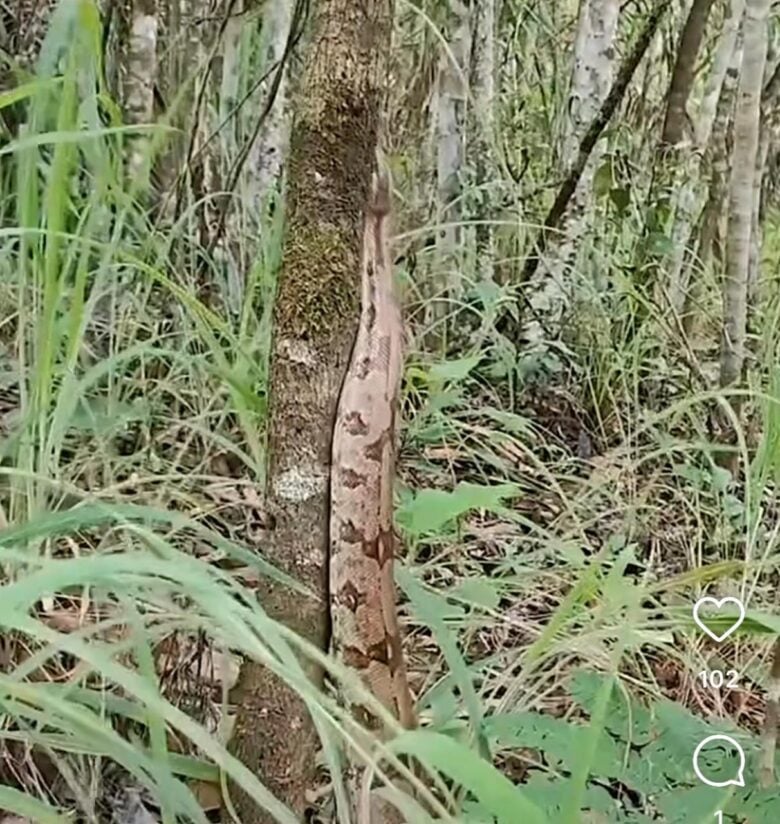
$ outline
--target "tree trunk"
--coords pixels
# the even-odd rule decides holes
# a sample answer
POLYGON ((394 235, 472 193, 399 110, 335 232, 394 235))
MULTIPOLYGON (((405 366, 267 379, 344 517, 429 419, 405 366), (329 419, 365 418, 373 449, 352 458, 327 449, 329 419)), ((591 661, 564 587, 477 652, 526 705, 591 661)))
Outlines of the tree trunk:
POLYGON ((260 21, 252 21, 252 5, 244 0, 236 0, 233 12, 225 26, 221 47, 222 57, 220 111, 222 154, 230 163, 224 164, 226 187, 234 189, 231 197, 222 199, 219 219, 225 226, 216 232, 215 257, 224 265, 226 305, 237 317, 243 307, 245 276, 250 268, 257 244, 246 242, 263 223, 269 192, 279 181, 289 135, 289 111, 287 92, 289 63, 285 54, 293 18, 292 0, 277 0, 264 6, 260 21), (262 54, 256 71, 267 79, 243 101, 244 91, 240 82, 248 51, 262 54), (234 116, 241 106, 251 109, 251 100, 260 100, 261 111, 252 119, 246 134, 238 128, 239 119, 234 116))
MULTIPOLYGON (((596 117, 611 87, 615 64, 614 41, 617 29, 620 7, 619 0, 581 0, 568 105, 563 128, 562 157, 564 170, 572 167, 577 159, 580 143, 589 127, 596 117)), ((550 252, 549 265, 540 272, 530 301, 535 311, 524 327, 523 339, 532 345, 541 342, 543 331, 539 318, 544 317, 548 328, 556 329, 565 308, 565 289, 566 271, 574 264, 578 242, 587 228, 588 214, 591 208, 593 176, 601 153, 597 143, 593 149, 561 222, 562 233, 550 252)))
MULTIPOLYGON (((277 181, 280 174, 289 134, 289 127, 287 99, 288 70, 284 67, 272 106, 249 156, 248 190, 254 206, 258 213, 269 190, 277 181)), ((266 51, 266 64, 270 67, 277 65, 283 58, 292 19, 292 0, 275 0, 268 4, 264 12, 262 35, 266 51)))
POLYGON ((735 50, 741 22, 744 15, 745 0, 729 0, 721 32, 703 95, 696 127, 696 143, 702 150, 708 146, 716 118, 721 93, 735 50))
MULTIPOLYGON (((723 297, 724 312, 720 380, 722 387, 739 385, 744 365, 747 312, 747 292, 755 177, 759 142, 760 104, 768 37, 768 14, 771 0, 747 0, 744 28, 744 53, 734 123, 734 143, 729 200, 726 269, 723 297)), ((735 409, 739 409, 740 403, 735 403, 735 409)))
POLYGON ((676 301, 681 303, 682 326, 685 334, 690 335, 696 315, 693 310, 700 292, 698 279, 690 280, 696 269, 690 263, 692 257, 688 252, 698 214, 700 231, 697 243, 699 264, 704 268, 708 264, 725 194, 728 157, 726 142, 731 123, 736 85, 741 59, 741 50, 738 46, 739 31, 744 12, 745 0, 729 0, 695 125, 695 148, 691 164, 690 177, 681 184, 688 189, 675 216, 675 224, 672 232, 673 252, 668 280, 677 287, 676 301))
MULTIPOLYGON (((286 231, 276 297, 270 371, 266 507, 275 524, 265 558, 309 587, 316 597, 307 601, 268 579, 262 582, 259 593, 265 610, 324 650, 328 641, 329 614, 327 586, 330 447, 335 410, 358 322, 360 256, 363 216, 374 166, 392 22, 393 0, 320 0, 315 4, 313 37, 297 103, 290 145, 286 231)), ((306 789, 311 786, 317 741, 315 729, 303 701, 257 662, 245 662, 232 696, 238 710, 231 749, 297 814, 304 815, 306 789)), ((243 824, 257 824, 271 819, 235 786, 230 796, 243 824)), ((308 664, 313 682, 321 683, 322 673, 308 664)))
POLYGON ((760 786, 765 789, 771 787, 775 782, 775 756, 777 740, 778 726, 780 722, 780 638, 773 644, 772 659, 769 675, 767 680, 765 717, 761 737, 761 753, 759 763, 759 776, 760 786))
POLYGON ((650 263, 652 280, 658 285, 661 306, 667 303, 678 315, 683 312, 687 289, 687 283, 683 264, 697 205, 703 196, 699 161, 700 155, 695 149, 693 126, 688 110, 688 103, 694 82, 699 53, 713 0, 694 0, 681 35, 667 96, 667 106, 654 175, 649 228, 653 237, 669 239, 663 252, 653 253, 650 263))
POLYGON ((681 143, 686 139, 688 128, 687 104, 693 86, 697 61, 705 29, 714 0, 694 0, 681 36, 667 98, 667 105, 662 136, 662 143, 668 146, 674 146, 681 143))
MULTIPOLYGON (((777 145, 778 133, 780 129, 780 113, 777 106, 780 101, 780 66, 775 66, 770 76, 763 86, 761 106, 759 145, 754 185, 750 257, 748 280, 748 313, 755 306, 758 296, 760 276, 760 264, 763 234, 762 226, 764 182, 767 171, 769 158, 772 147, 777 145)), ((769 73, 770 67, 768 61, 764 73, 769 73)))
POLYGON ((756 167, 753 185, 750 248, 748 270, 747 297, 748 317, 756 305, 759 290, 760 270, 760 262, 763 236, 761 214, 763 183, 771 140, 770 131, 766 123, 762 122, 760 126, 759 145, 756 158, 756 167))
MULTIPOLYGON (((470 49, 470 30, 467 9, 457 0, 453 0, 453 33, 449 48, 441 47, 435 99, 436 136, 438 224, 443 224, 436 234, 436 256, 435 271, 440 274, 435 287, 435 298, 431 303, 432 317, 427 320, 431 326, 443 322, 448 310, 448 299, 460 288, 460 269, 458 265, 462 231, 458 223, 461 216, 461 191, 464 144, 465 111, 467 92, 466 71, 467 59, 470 49)), ((445 338, 446 328, 434 329, 434 338, 445 338)))
MULTIPOLYGON (((729 150, 736 96, 743 51, 741 36, 736 36, 732 44, 732 51, 721 85, 714 118, 709 131, 709 144, 707 148, 705 161, 709 171, 708 190, 701 214, 698 241, 698 261, 705 271, 717 253, 720 266, 722 262, 719 237, 724 204, 728 190, 729 176, 729 150)), ((694 282, 693 288, 688 290, 683 316, 683 326, 686 334, 690 334, 697 314, 693 310, 698 285, 694 282)), ((743 2, 740 14, 745 10, 743 2)))
MULTIPOLYGON (((568 169, 540 230, 532 243, 521 274, 521 283, 527 283, 532 279, 546 251, 553 233, 558 229, 585 169, 594 148, 621 102, 638 66, 646 54, 666 13, 672 5, 671 0, 660 0, 654 6, 633 46, 625 56, 607 95, 596 116, 588 127, 579 144, 576 158, 568 169)), ((511 334, 511 324, 506 313, 497 325, 500 331, 511 334)))
POLYGON ((471 163, 474 169, 475 199, 476 206, 473 216, 475 222, 475 252, 477 279, 484 281, 492 281, 495 258, 493 227, 490 222, 492 214, 491 204, 493 200, 491 186, 496 176, 494 143, 495 69, 495 0, 475 0, 472 22, 473 27, 470 76, 473 122, 471 149, 471 163))
MULTIPOLYGON (((124 62, 122 97, 127 121, 131 125, 150 124, 153 120, 154 86, 157 81, 157 55, 158 21, 156 0, 133 0, 129 23, 129 33, 124 62)), ((129 141, 128 169, 129 179, 144 189, 143 182, 149 174, 149 139, 134 134, 129 141)))

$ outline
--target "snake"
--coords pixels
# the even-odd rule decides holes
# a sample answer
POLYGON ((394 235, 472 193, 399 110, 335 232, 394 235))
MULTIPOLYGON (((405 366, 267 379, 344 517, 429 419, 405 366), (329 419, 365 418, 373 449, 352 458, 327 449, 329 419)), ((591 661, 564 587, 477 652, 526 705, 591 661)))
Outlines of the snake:
MULTIPOLYGON (((395 295, 388 237, 388 219, 390 211, 390 184, 387 172, 374 173, 365 215, 361 261, 361 307, 359 325, 338 402, 332 441, 329 570, 331 647, 338 660, 361 679, 372 695, 406 728, 416 727, 415 711, 404 659, 394 580, 395 532, 393 526, 393 488, 396 458, 396 435, 403 356, 403 323, 399 304, 395 295)), ((343 697, 353 715, 366 728, 382 731, 376 715, 356 699, 343 697)))

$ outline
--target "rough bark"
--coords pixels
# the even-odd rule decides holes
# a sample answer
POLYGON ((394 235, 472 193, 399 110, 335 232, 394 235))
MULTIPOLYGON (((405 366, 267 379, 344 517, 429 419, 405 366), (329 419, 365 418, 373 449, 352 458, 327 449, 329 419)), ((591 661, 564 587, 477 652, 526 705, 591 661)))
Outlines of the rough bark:
POLYGON ((648 226, 651 236, 668 238, 668 251, 652 253, 648 264, 651 278, 659 288, 659 299, 663 294, 666 300, 658 300, 663 306, 666 302, 678 315, 684 310, 687 288, 686 271, 683 264, 697 205, 703 195, 700 167, 700 155, 695 146, 692 121, 688 111, 688 103, 692 93, 700 49, 713 0, 694 0, 682 31, 667 95, 665 118, 656 161, 648 226))
POLYGON ((766 168, 771 140, 771 131, 767 123, 763 122, 760 127, 759 146, 756 157, 756 167, 753 184, 750 243, 747 290, 748 317, 755 306, 759 287, 761 250, 763 237, 761 214, 763 183, 766 168))
MULTIPOLYGON (((288 71, 284 66, 271 108, 250 153, 248 165, 248 188, 254 207, 259 211, 263 199, 279 177, 289 135, 289 125, 287 99, 288 71)), ((266 46, 266 63, 269 67, 277 65, 283 58, 292 19, 292 0, 276 0, 265 8, 263 22, 263 41, 266 46)))
MULTIPOLYGON (((231 161, 238 156, 240 121, 236 114, 240 107, 242 60, 242 47, 247 43, 247 26, 251 26, 254 35, 256 23, 248 18, 248 10, 244 0, 236 0, 232 12, 225 24, 215 71, 220 79, 219 108, 218 121, 221 125, 219 137, 223 170, 226 165, 225 160, 231 161)), ((251 244, 242 241, 251 234, 246 226, 244 210, 233 208, 223 201, 222 206, 226 211, 224 231, 215 241, 214 257, 219 262, 224 273, 223 300, 227 310, 237 317, 240 313, 244 296, 244 274, 248 271, 254 252, 251 244)), ((243 189, 239 194, 243 203, 248 201, 243 189)))
POLYGON ((727 158, 726 139, 730 126, 741 55, 737 47, 745 0, 728 0, 722 27, 718 37, 709 74, 707 78, 695 126, 695 145, 691 158, 689 175, 682 180, 683 187, 672 233, 673 252, 669 268, 669 281, 672 286, 672 304, 681 311, 683 329, 686 335, 690 333, 695 317, 692 311, 701 288, 690 262, 693 258, 688 252, 697 216, 700 220, 700 235, 698 241, 698 262, 705 267, 709 262, 712 240, 722 208, 726 183, 727 158))
POLYGON ((705 29, 714 0, 694 0, 681 36, 667 98, 667 105, 662 136, 662 143, 673 147, 686 139, 688 128, 688 120, 687 105, 693 86, 697 61, 705 29))
POLYGON ((711 70, 705 86, 696 127, 696 143, 701 149, 708 146, 717 114, 718 107, 724 82, 735 51, 740 25, 744 14, 745 0, 729 0, 724 18, 723 25, 713 59, 711 70))
MULTIPOLYGON (((208 248, 218 220, 219 199, 214 195, 222 190, 215 144, 208 141, 213 127, 210 108, 208 104, 210 91, 215 84, 212 72, 217 43, 224 31, 226 21, 220 17, 215 19, 208 0, 180 0, 180 17, 185 35, 182 47, 179 82, 183 83, 192 77, 196 78, 190 89, 190 94, 183 99, 181 113, 183 122, 189 130, 186 151, 186 169, 188 188, 186 194, 180 189, 178 196, 177 213, 181 213, 185 202, 198 205, 192 215, 196 222, 191 231, 196 231, 202 246, 208 248)), ((235 11, 237 0, 226 0, 219 11, 229 19, 235 11)), ((202 293, 204 299, 209 300, 211 289, 209 284, 202 293)))
POLYGON ((493 227, 490 222, 492 210, 491 184, 496 175, 494 144, 495 68, 495 0, 477 0, 473 9, 473 28, 471 58, 471 81, 473 124, 473 139, 471 143, 472 164, 475 171, 475 208, 473 217, 475 221, 475 252, 477 276, 480 280, 492 281, 495 258, 493 227))
POLYGON ((431 302, 432 322, 441 321, 446 315, 448 306, 447 295, 456 289, 455 277, 448 278, 446 272, 455 270, 462 234, 459 222, 461 215, 460 201, 464 152, 464 134, 467 87, 465 68, 470 47, 470 28, 466 7, 457 0, 452 0, 453 34, 448 48, 441 47, 434 109, 437 123, 436 143, 438 223, 443 227, 436 234, 436 271, 444 274, 436 287, 437 299, 431 302))
MULTIPOLYGON (((562 157, 565 169, 570 167, 576 160, 580 142, 607 96, 613 79, 615 57, 614 40, 617 29, 620 7, 618 0, 581 0, 569 96, 568 115, 563 122, 562 157)), ((592 183, 600 152, 596 143, 561 221, 562 234, 550 250, 548 265, 538 273, 536 288, 532 288, 531 304, 535 311, 524 327, 523 339, 532 345, 542 340, 542 326, 537 318, 544 316, 548 328, 557 328, 565 306, 565 286, 566 270, 573 265, 578 241, 586 229, 592 198, 592 183)))
POLYGON ((723 387, 738 385, 744 366, 747 311, 747 294, 754 188, 759 138, 761 91, 766 58, 768 34, 768 14, 771 0, 747 0, 744 27, 744 53, 734 123, 734 147, 732 157, 727 241, 726 272, 723 295, 724 314, 720 369, 720 382, 723 387))
POLYGON ((764 85, 762 94, 759 144, 756 169, 753 185, 753 207, 748 282, 748 312, 755 306, 759 289, 761 252, 763 236, 762 223, 764 185, 770 153, 777 144, 780 133, 780 112, 777 107, 780 100, 780 65, 771 67, 767 60, 766 73, 772 68, 770 76, 764 85))
MULTIPOLYGON (((124 110, 127 122, 134 125, 151 123, 153 119, 154 99, 154 85, 157 79, 157 58, 158 20, 156 0, 133 0, 129 16, 129 34, 122 73, 123 81, 122 86, 124 110)), ((129 140, 128 172, 131 180, 137 181, 139 177, 147 177, 149 161, 148 153, 149 140, 141 136, 134 136, 129 140)))
MULTIPOLYGON (((317 597, 307 601, 266 579, 259 592, 265 610, 323 649, 328 641, 327 577, 330 451, 335 409, 358 321, 361 228, 375 158, 393 10, 393 0, 322 0, 315 5, 313 39, 300 89, 290 143, 286 230, 275 307, 270 373, 266 506, 275 523, 265 558, 305 584, 317 597)), ((259 664, 246 661, 232 696, 238 710, 231 748, 297 814, 304 814, 306 789, 311 785, 317 740, 313 723, 301 699, 259 664)), ((235 787, 230 795, 243 824, 271 820, 235 787)), ((321 683, 322 673, 309 664, 312 681, 321 683)))
MULTIPOLYGON (((742 41, 738 36, 734 41, 726 72, 721 85, 721 90, 710 132, 710 138, 705 160, 709 170, 708 190, 700 221, 697 259, 704 269, 710 265, 716 252, 720 265, 722 261, 719 238, 721 219, 728 189, 729 171, 729 150, 737 87, 742 59, 742 41)), ((686 306, 683 313, 683 325, 686 333, 690 333, 695 317, 692 309, 698 284, 694 281, 693 290, 689 289, 686 298, 686 306)))

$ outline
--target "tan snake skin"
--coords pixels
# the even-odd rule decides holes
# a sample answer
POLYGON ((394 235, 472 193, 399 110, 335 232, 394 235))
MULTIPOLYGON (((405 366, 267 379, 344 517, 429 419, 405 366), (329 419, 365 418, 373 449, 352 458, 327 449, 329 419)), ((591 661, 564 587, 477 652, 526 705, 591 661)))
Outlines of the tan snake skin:
MULTIPOLYGON (((370 690, 407 728, 416 724, 411 693, 408 685, 397 613, 393 569, 395 537, 393 526, 393 489, 396 443, 396 422, 403 356, 402 348, 403 330, 400 310, 394 294, 391 260, 388 253, 387 222, 390 205, 388 177, 375 176, 365 222, 362 267, 362 297, 360 326, 340 397, 334 431, 331 478, 330 553, 330 586, 333 650, 344 664, 359 673, 370 690)), ((355 716, 368 727, 377 728, 378 724, 366 707, 352 706, 355 716)))

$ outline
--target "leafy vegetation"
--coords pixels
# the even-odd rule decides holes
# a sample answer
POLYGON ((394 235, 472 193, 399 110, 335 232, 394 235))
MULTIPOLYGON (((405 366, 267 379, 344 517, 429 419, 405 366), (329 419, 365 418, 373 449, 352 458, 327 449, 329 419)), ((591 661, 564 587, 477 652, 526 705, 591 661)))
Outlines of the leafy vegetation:
MULTIPOLYGON (((155 111, 139 111, 126 81, 140 42, 108 25, 110 3, 64 0, 20 13, 31 25, 8 29, 0 73, 0 821, 162 823, 217 820, 228 782, 238 784, 279 822, 298 822, 296 811, 230 749, 229 694, 242 660, 260 661, 304 698, 322 742, 312 803, 322 821, 339 820, 345 791, 339 749, 346 740, 361 747, 383 793, 413 821, 664 822, 775 822, 780 812, 778 790, 764 781, 766 697, 774 685, 767 656, 780 631, 776 610, 780 460, 776 182, 776 16, 763 21, 770 54, 763 75, 760 164, 743 381, 720 386, 729 308, 721 287, 738 279, 722 254, 721 219, 735 212, 718 185, 718 150, 737 141, 726 75, 708 140, 691 155, 660 152, 660 132, 686 14, 674 4, 624 3, 614 21, 613 59, 629 57, 657 12, 657 26, 580 179, 582 223, 570 218, 539 234, 572 163, 567 148, 597 116, 606 94, 570 124, 578 3, 473 2, 470 17, 456 4, 398 2, 384 151, 395 180, 396 270, 403 287, 408 340, 395 519, 405 547, 396 575, 404 601, 405 647, 422 725, 381 740, 366 735, 329 688, 322 691, 306 677, 303 661, 318 662, 332 687, 366 688, 326 654, 267 613, 257 583, 272 578, 302 600, 306 588, 262 559, 271 526, 264 499, 272 305, 284 239, 285 177, 269 173, 253 148, 275 121, 290 116, 276 78, 297 81, 305 61, 302 3, 292 10, 279 45, 270 3, 193 3, 179 19, 160 1, 153 77, 145 87, 155 111), (477 135, 467 31, 489 6, 495 13, 491 139, 477 135), (698 741, 717 733, 733 735, 746 752, 745 787, 702 787, 690 760, 698 741), (691 604, 703 594, 740 596, 748 610, 739 632, 715 646, 692 625, 691 604), (681 168, 707 193, 691 222, 679 186, 681 168), (735 670, 735 687, 703 687, 699 672, 735 670), (451 114, 461 157, 450 170, 444 119, 451 114), (566 289, 541 299, 550 276, 559 276, 566 289), (660 294, 661 271, 680 276, 660 294), (544 277, 523 281, 530 259, 544 277), (668 308, 677 283, 684 302, 668 308)), ((705 121, 708 89, 736 2, 713 2, 687 107, 705 121)), ((705 751, 706 773, 715 780, 736 775, 735 753, 714 746, 705 751)), ((602 69, 615 83, 624 65, 602 69)))

